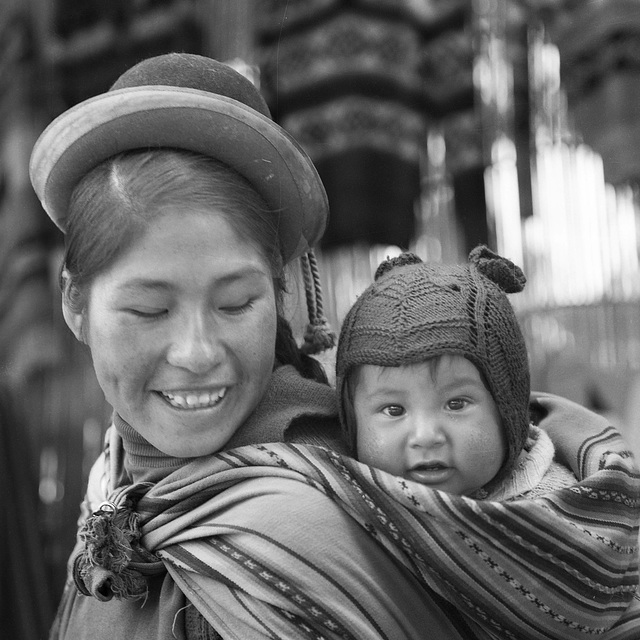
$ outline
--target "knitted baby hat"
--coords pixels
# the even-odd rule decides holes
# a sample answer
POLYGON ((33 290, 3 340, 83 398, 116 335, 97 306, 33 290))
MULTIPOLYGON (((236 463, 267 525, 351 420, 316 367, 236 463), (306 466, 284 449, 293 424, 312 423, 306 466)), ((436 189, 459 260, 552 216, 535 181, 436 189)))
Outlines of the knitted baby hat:
POLYGON ((470 360, 483 375, 499 411, 506 437, 507 453, 502 469, 493 481, 498 481, 510 472, 526 441, 529 425, 530 374, 526 346, 518 321, 506 294, 522 291, 526 280, 524 274, 516 265, 481 245, 472 250, 467 265, 427 264, 413 254, 407 253, 382 263, 376 272, 374 283, 363 292, 345 318, 340 335, 336 359, 336 383, 341 399, 340 406, 341 420, 355 451, 355 426, 345 419, 345 383, 354 367, 361 365, 398 366, 416 363, 444 354, 461 355, 470 360))

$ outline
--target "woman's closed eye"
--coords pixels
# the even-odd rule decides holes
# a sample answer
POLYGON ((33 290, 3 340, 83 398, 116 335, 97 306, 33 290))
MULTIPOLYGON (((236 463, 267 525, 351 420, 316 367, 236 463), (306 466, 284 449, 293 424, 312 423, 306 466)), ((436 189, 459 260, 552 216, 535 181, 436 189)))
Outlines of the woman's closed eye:
POLYGON ((234 315, 238 315, 246 313, 252 309, 254 305, 254 299, 250 299, 244 302, 236 304, 228 304, 220 307, 221 311, 227 314, 234 315))
POLYGON ((124 310, 131 315, 141 318, 150 319, 158 319, 168 314, 168 310, 165 308, 129 308, 124 310))

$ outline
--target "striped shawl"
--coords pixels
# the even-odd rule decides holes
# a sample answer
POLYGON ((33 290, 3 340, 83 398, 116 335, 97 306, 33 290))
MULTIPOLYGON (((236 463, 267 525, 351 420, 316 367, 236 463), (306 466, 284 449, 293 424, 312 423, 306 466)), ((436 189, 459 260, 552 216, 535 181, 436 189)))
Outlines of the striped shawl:
MULTIPOLYGON (((480 501, 441 492, 384 473, 322 448, 290 444, 251 445, 196 460, 180 468, 145 492, 137 503, 143 547, 159 556, 177 585, 223 638, 242 640, 270 638, 354 638, 523 639, 640 638, 634 595, 638 584, 638 523, 640 511, 640 478, 616 430, 607 427, 582 443, 573 470, 580 481, 570 488, 555 490, 538 499, 504 502, 480 501), (336 507, 348 523, 335 525, 336 507), (374 582, 388 579, 380 589, 374 582)), ((125 487, 109 499, 120 504, 140 487, 125 487)))

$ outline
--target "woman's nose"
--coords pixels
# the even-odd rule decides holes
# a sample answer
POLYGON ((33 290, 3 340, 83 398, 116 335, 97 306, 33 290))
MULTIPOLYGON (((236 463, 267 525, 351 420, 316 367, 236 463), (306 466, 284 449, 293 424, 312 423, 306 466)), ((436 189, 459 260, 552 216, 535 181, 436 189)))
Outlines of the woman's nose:
POLYGON ((173 366, 182 368, 198 374, 206 373, 219 362, 223 351, 223 347, 213 322, 209 322, 204 314, 193 314, 174 324, 171 340, 167 355, 167 361, 173 366))
POLYGON ((409 442, 411 447, 429 447, 438 446, 444 443, 446 438, 441 422, 436 415, 420 415, 415 417, 411 426, 409 442))

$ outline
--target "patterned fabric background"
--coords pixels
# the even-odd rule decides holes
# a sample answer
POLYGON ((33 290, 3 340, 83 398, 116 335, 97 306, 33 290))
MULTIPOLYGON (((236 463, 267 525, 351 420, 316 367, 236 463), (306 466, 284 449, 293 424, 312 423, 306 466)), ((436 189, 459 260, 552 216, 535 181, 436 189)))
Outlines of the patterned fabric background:
POLYGON ((322 246, 359 242, 408 245, 414 230, 414 206, 420 190, 420 165, 429 124, 433 119, 457 109, 469 108, 473 104, 471 40, 462 34, 469 2, 391 2, 383 0, 312 0, 292 2, 271 0, 260 3, 259 31, 262 89, 277 120, 297 138, 314 160, 327 189, 332 215, 322 246))

